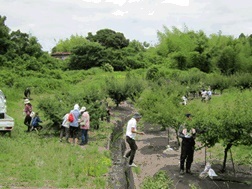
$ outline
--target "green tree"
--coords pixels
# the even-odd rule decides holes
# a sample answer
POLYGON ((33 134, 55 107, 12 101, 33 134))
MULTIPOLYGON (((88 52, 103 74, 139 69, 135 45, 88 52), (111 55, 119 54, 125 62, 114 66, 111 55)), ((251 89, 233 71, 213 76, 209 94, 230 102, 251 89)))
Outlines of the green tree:
POLYGON ((88 69, 94 67, 99 67, 103 64, 104 60, 104 47, 102 47, 99 43, 95 43, 91 42, 93 43, 88 43, 81 46, 75 46, 77 47, 73 48, 72 53, 70 57, 69 69, 88 69))
POLYGON ((237 55, 233 48, 229 46, 228 46, 226 47, 225 47, 219 56, 219 58, 217 64, 218 67, 223 74, 228 75, 233 74, 239 70, 239 68, 237 62, 237 55))
POLYGON ((52 48, 52 53, 59 52, 71 52, 73 48, 78 46, 82 46, 88 43, 88 41, 85 37, 81 36, 80 36, 76 34, 77 35, 71 35, 70 38, 68 38, 64 40, 63 39, 59 40, 59 41, 56 45, 56 46, 52 48))
POLYGON ((0 55, 2 55, 6 53, 9 49, 11 44, 9 36, 10 29, 5 25, 6 18, 7 20, 6 16, 1 16, 0 14, 0 55))
POLYGON ((252 119, 250 115, 252 110, 249 107, 251 103, 250 91, 246 91, 242 93, 237 93, 227 94, 223 95, 214 102, 210 103, 205 107, 203 108, 199 106, 198 107, 194 106, 195 116, 193 123, 201 129, 207 131, 199 137, 200 141, 202 142, 203 146, 214 146, 217 142, 221 142, 224 147, 224 154, 222 170, 224 172, 226 168, 227 153, 231 148, 232 146, 247 145, 251 145, 252 143, 251 131, 252 127, 251 125, 252 119))
POLYGON ((101 44, 103 46, 107 48, 121 49, 128 46, 129 44, 129 40, 125 38, 124 34, 119 32, 116 32, 110 29, 103 29, 98 31, 97 31, 95 35, 94 35, 90 32, 89 32, 87 37, 86 37, 89 41, 93 42, 97 42, 101 44))
POLYGON ((125 101, 128 97, 127 89, 124 80, 116 80, 118 79, 111 77, 113 78, 110 78, 106 79, 106 87, 107 93, 109 96, 115 103, 117 107, 119 106, 120 102, 125 101))

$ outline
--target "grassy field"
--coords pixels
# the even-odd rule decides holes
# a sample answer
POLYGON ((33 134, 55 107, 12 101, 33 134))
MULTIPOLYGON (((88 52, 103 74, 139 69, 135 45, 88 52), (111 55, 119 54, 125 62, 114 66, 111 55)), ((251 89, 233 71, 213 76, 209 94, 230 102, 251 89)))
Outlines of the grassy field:
MULTIPOLYGON (((48 128, 49 120, 47 120, 41 111, 40 116, 43 122, 44 129, 39 133, 34 132, 26 133, 27 128, 23 123, 24 118, 23 111, 24 106, 23 91, 18 87, 14 88, 1 87, 7 97, 7 110, 9 115, 15 119, 15 125, 11 138, 7 136, 0 136, 0 187, 5 188, 10 188, 15 186, 19 187, 52 188, 72 188, 99 189, 106 188, 108 179, 107 174, 112 163, 110 158, 111 154, 106 148, 109 136, 113 127, 112 123, 101 122, 100 130, 90 130, 90 144, 82 148, 77 145, 73 145, 59 142, 59 131, 48 128)), ((83 90, 83 86, 90 88, 96 87, 93 82, 98 86, 104 84, 105 79, 112 74, 92 70, 87 72, 78 72, 77 76, 70 77, 69 79, 78 83, 70 88, 66 88, 70 86, 63 86, 61 90, 68 90, 78 94, 79 89, 83 90)), ((250 146, 233 146, 232 150, 234 162, 237 164, 251 165, 252 153, 250 146)), ((43 79, 40 85, 46 89, 45 91, 38 88, 32 88, 32 104, 35 111, 39 111, 38 106, 38 101, 45 98, 57 94, 58 90, 51 90, 46 88, 47 84, 43 79)), ((208 150, 211 154, 211 159, 223 160, 224 147, 220 144, 218 144, 208 150)), ((124 79, 127 73, 116 72, 112 75, 117 79, 124 79)), ((203 108, 208 110, 208 105, 203 106, 198 98, 199 103, 194 104, 195 108, 199 109, 203 108)), ((215 97, 216 108, 220 107, 222 99, 218 97, 215 97)), ((117 120, 117 112, 112 119, 117 120)), ((141 172, 137 168, 136 173, 141 172)), ((66 74, 75 74, 70 72, 66 74)), ((24 80, 29 78, 21 78, 24 80)), ((228 98, 232 98, 231 94, 228 98)))
MULTIPOLYGON (((14 186, 25 187, 66 188, 98 188, 96 189, 106 188, 108 171, 111 164, 110 154, 108 150, 106 150, 107 140, 112 128, 112 125, 108 123, 102 123, 99 130, 90 130, 90 144, 82 148, 78 145, 74 145, 66 143, 59 143, 59 132, 56 130, 48 135, 47 127, 46 126, 47 122, 42 113, 40 116, 43 121, 44 130, 39 133, 34 132, 26 133, 27 128, 23 123, 24 118, 23 111, 24 106, 23 101, 23 91, 14 90, 2 88, 2 89, 7 97, 7 110, 9 115, 15 119, 15 125, 10 138, 6 135, 0 137, 0 185, 4 188, 9 188, 14 186)), ((48 94, 32 94, 31 97, 33 98, 32 102, 34 110, 38 112, 37 105, 37 99, 41 99, 48 94)))

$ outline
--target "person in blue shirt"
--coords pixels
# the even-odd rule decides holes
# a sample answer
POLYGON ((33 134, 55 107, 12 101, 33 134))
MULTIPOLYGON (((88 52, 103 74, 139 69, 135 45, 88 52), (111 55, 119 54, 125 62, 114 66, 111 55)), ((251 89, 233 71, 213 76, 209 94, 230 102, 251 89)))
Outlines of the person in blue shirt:
POLYGON ((79 110, 80 108, 78 104, 75 104, 74 107, 74 109, 69 112, 72 113, 74 117, 74 118, 73 122, 71 122, 69 123, 70 129, 69 127, 70 134, 70 138, 72 138, 73 145, 74 144, 76 144, 74 143, 78 141, 76 141, 75 141, 78 136, 79 124, 78 120, 80 115, 80 110, 79 110))
POLYGON ((43 123, 42 122, 39 116, 38 112, 36 112, 34 117, 32 118, 31 125, 31 131, 36 130, 37 131, 42 129, 43 128, 40 124, 39 126, 39 123, 43 123))

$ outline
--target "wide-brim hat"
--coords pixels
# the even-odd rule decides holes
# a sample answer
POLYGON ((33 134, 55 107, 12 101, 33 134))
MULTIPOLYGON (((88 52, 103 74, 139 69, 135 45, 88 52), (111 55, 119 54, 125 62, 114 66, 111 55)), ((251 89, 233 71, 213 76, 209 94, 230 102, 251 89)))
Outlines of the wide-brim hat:
POLYGON ((25 99, 24 102, 24 104, 30 103, 30 100, 29 99, 25 99))
POLYGON ((133 116, 133 118, 138 119, 142 117, 139 113, 135 113, 133 116))
POLYGON ((82 106, 84 107, 81 107, 80 112, 82 112, 86 111, 86 107, 82 106))

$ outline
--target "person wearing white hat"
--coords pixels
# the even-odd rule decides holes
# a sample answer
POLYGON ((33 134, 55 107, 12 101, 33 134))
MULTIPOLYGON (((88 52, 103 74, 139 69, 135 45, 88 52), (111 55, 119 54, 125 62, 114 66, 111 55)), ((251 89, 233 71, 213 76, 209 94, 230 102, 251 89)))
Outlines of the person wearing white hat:
POLYGON ((132 167, 137 167, 135 163, 133 162, 134 160, 135 155, 136 151, 138 148, 136 144, 135 139, 136 134, 144 135, 144 132, 138 132, 137 129, 137 122, 139 122, 142 116, 140 114, 136 113, 128 122, 127 124, 126 135, 126 140, 129 145, 130 149, 124 156, 125 158, 129 158, 130 156, 129 162, 129 166, 132 167))
POLYGON ((25 99, 24 102, 25 105, 24 110, 25 116, 24 123, 28 128, 27 127, 27 132, 29 132, 31 127, 31 123, 32 117, 30 115, 32 111, 32 106, 29 99, 25 99))
POLYGON ((80 111, 82 114, 80 120, 81 137, 81 141, 82 140, 80 144, 80 145, 84 145, 88 143, 88 131, 90 127, 90 118, 89 114, 86 110, 86 107, 82 107, 80 110, 80 111))
POLYGON ((70 136, 72 139, 74 145, 75 143, 75 139, 77 138, 78 132, 78 127, 79 125, 78 120, 80 113, 79 109, 79 105, 77 104, 75 104, 74 107, 74 109, 70 111, 71 115, 72 113, 74 117, 74 120, 73 121, 69 123, 70 128, 69 132, 70 130, 70 136))

